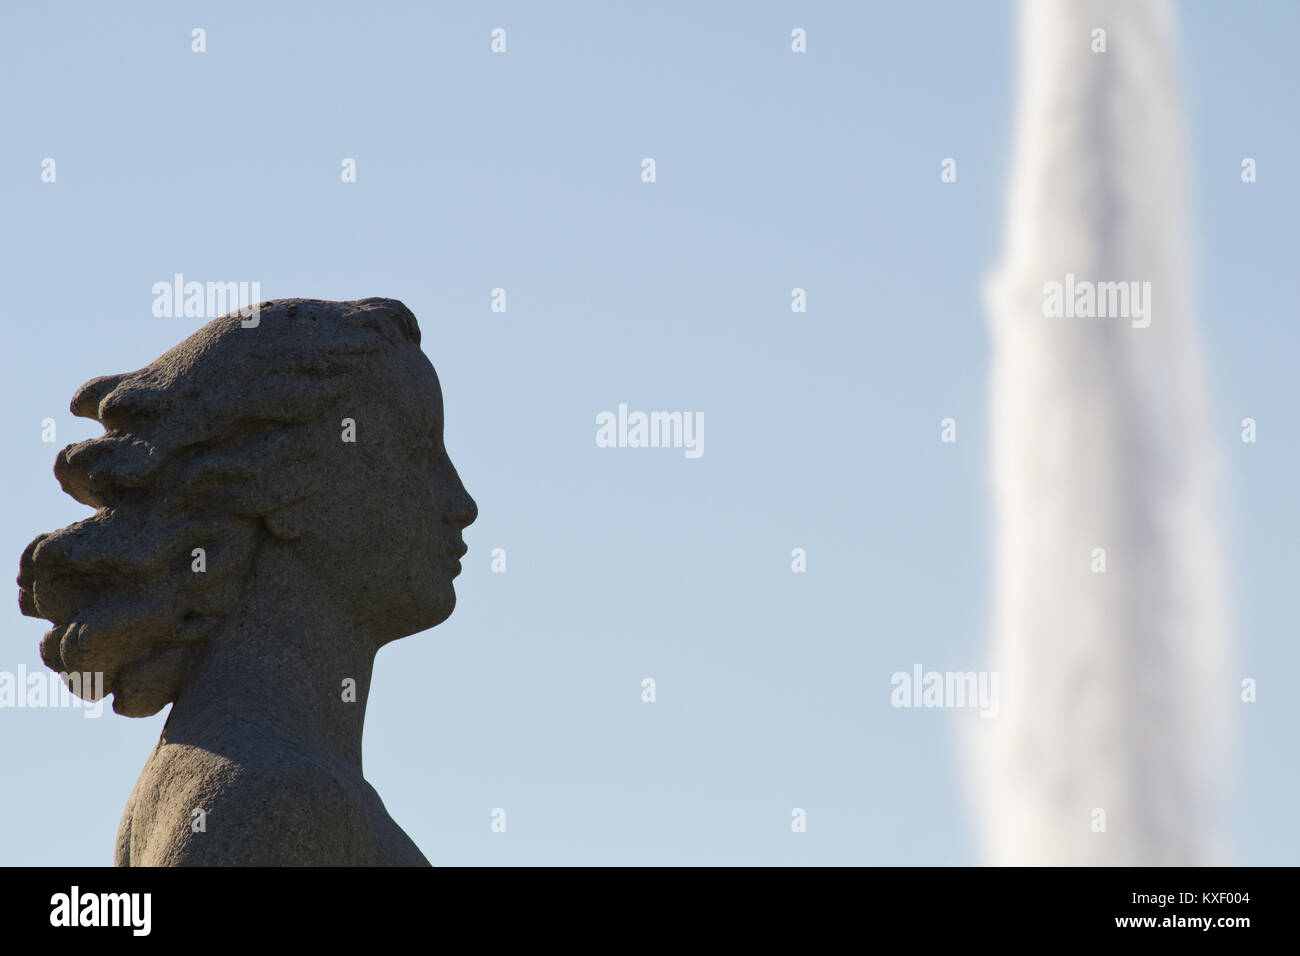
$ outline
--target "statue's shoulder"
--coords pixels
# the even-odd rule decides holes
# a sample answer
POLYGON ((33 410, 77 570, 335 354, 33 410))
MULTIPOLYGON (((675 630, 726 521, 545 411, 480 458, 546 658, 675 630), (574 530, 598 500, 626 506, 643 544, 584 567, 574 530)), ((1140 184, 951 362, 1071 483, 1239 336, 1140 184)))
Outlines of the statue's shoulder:
POLYGON ((297 748, 272 742, 256 751, 225 755, 181 743, 160 743, 151 756, 129 800, 118 835, 117 864, 151 866, 345 865, 369 862, 374 853, 367 803, 368 786, 361 777, 321 762, 297 748))

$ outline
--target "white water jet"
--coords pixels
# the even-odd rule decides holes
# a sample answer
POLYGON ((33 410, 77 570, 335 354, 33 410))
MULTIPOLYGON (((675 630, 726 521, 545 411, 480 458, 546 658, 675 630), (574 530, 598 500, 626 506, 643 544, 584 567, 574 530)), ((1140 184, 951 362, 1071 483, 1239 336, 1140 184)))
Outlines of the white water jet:
POLYGON ((987 289, 993 347, 990 420, 996 547, 993 669, 1001 672, 1002 715, 973 729, 984 858, 994 864, 1198 864, 1221 859, 1228 717, 1237 684, 1228 668, 1228 632, 1217 518, 1210 412, 1188 278, 1185 146, 1180 120, 1173 9, 1165 0, 1022 0, 1019 9, 1019 81, 1017 126, 1002 260, 987 289), (1148 326, 1124 316, 1119 287, 1109 287, 1111 312, 1079 308, 1068 317, 1045 316, 1046 284, 1065 283, 1149 282, 1148 326), (1106 571, 1095 570, 1102 548, 1106 571))

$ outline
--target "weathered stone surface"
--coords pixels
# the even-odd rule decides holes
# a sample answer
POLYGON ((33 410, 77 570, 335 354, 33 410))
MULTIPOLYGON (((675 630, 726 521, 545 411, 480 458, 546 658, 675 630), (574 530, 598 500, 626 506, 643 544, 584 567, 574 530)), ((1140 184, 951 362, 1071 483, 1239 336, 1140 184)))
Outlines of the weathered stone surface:
POLYGON ((140 371, 94 379, 77 391, 71 410, 103 423, 106 434, 61 451, 54 470, 64 490, 97 512, 81 522, 35 539, 21 555, 20 608, 54 623, 40 645, 45 663, 57 671, 101 672, 117 713, 145 717, 173 703, 164 731, 129 799, 117 838, 118 865, 426 865, 423 854, 390 817, 362 772, 362 730, 374 655, 389 641, 432 627, 452 614, 464 529, 478 513, 444 450, 441 391, 433 367, 420 349, 417 319, 398 301, 375 298, 346 302, 294 299, 263 303, 255 327, 247 310, 216 319, 140 371))

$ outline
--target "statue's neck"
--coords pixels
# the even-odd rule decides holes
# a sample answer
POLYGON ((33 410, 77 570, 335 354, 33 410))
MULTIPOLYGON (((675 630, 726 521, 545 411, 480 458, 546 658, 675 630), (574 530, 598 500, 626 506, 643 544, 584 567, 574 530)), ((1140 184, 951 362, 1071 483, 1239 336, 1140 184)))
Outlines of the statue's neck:
POLYGON ((330 612, 327 597, 315 593, 314 583, 292 569, 275 568, 275 574, 254 573, 252 582, 273 584, 275 588, 255 586, 207 644, 177 698, 163 732, 162 743, 183 743, 226 755, 237 762, 275 754, 286 747, 310 753, 315 758, 344 770, 362 773, 362 734, 376 645, 330 612))

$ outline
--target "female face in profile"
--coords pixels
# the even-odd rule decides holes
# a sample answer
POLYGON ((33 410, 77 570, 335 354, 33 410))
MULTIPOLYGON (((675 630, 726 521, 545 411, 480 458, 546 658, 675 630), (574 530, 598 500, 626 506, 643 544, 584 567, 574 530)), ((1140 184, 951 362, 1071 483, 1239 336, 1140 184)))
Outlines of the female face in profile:
POLYGON ((40 645, 44 661, 56 671, 100 674, 117 713, 145 717, 174 702, 164 733, 131 798, 118 839, 118 863, 421 863, 425 859, 391 819, 361 774, 361 731, 373 657, 382 644, 442 623, 456 606, 453 585, 465 547, 460 533, 478 513, 443 447, 443 398, 412 313, 395 300, 281 300, 261 305, 256 324, 243 324, 238 313, 215 320, 142 370, 94 379, 77 391, 71 410, 102 423, 106 434, 65 448, 54 469, 65 491, 97 512, 81 522, 35 539, 22 555, 19 579, 22 611, 54 622, 40 645), (224 823, 195 839, 188 822, 195 806, 224 823), (286 845, 284 818, 302 821, 286 845))

